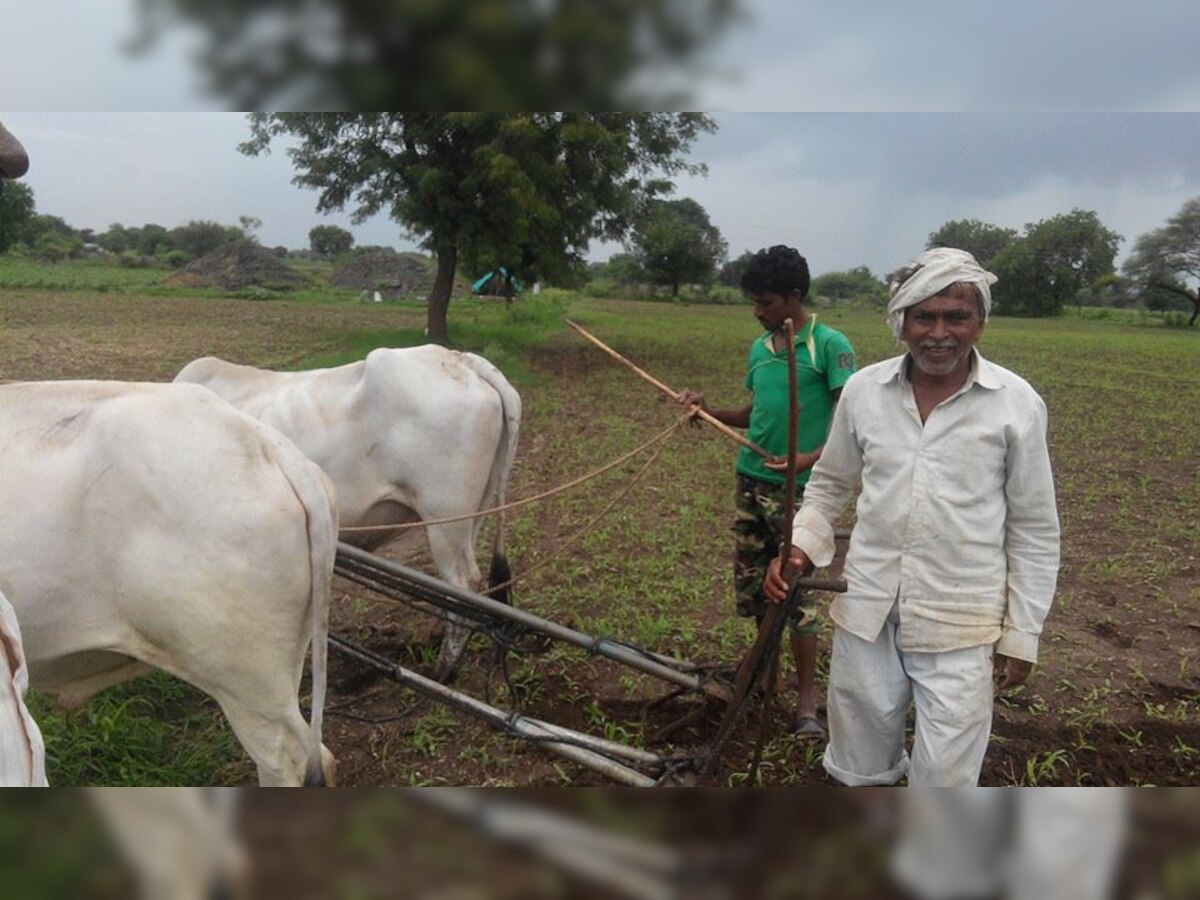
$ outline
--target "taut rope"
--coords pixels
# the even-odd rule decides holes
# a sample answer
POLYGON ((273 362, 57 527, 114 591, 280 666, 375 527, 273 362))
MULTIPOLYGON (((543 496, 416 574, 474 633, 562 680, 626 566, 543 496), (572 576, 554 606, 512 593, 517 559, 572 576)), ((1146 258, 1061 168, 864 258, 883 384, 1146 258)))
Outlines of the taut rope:
POLYGON ((339 528, 339 532, 355 532, 398 531, 413 528, 444 524, 483 517, 539 501, 583 484, 622 464, 675 432, 687 417, 679 422, 674 423, 666 429, 629 452, 602 467, 559 486, 505 505, 462 515, 414 522, 374 526, 355 526, 339 528))

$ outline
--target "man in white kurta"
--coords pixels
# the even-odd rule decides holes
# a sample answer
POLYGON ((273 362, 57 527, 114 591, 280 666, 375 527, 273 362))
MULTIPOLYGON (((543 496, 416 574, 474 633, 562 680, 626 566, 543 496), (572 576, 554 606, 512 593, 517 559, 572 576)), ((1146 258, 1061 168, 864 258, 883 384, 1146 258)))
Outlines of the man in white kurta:
MULTIPOLYGON (((1037 659, 1038 639, 1053 598, 1059 562, 1059 528, 1046 436, 1047 410, 1040 396, 1021 377, 984 359, 975 347, 990 312, 992 276, 964 251, 941 248, 923 253, 892 282, 889 310, 895 332, 909 352, 860 370, 846 383, 826 445, 795 519, 791 564, 798 572, 833 561, 833 526, 861 477, 861 491, 844 571, 849 590, 830 607, 835 625, 828 692, 830 737, 824 758, 825 770, 846 785, 888 785, 907 777, 911 786, 977 785, 990 733, 994 689, 1023 683, 1037 659), (913 704, 917 711, 912 753, 905 750, 905 718, 913 704)), ((776 562, 768 573, 764 590, 778 602, 787 593, 776 562)))
POLYGON ((23 699, 28 686, 28 674, 15 612, 4 596, 0 593, 0 787, 46 787, 43 737, 28 711, 23 699))

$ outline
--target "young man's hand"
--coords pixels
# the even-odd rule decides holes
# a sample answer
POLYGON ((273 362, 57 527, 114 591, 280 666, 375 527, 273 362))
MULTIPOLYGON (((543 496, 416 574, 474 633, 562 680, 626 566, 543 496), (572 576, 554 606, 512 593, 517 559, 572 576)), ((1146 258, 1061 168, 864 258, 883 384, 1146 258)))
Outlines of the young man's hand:
MULTIPOLYGON (((771 602, 780 603, 786 599, 790 587, 783 576, 779 557, 774 557, 770 563, 763 584, 764 593, 771 602)), ((812 563, 804 552, 796 547, 792 547, 789 558, 790 568, 794 573, 806 574, 812 567, 812 563)))
MULTIPOLYGON (((816 462, 819 459, 820 453, 816 451, 813 452, 796 454, 796 472, 799 473, 810 469, 816 462)), ((786 457, 767 459, 763 464, 768 469, 780 472, 785 472, 787 468, 787 462, 786 457)))
POLYGON ((700 426, 700 421, 697 416, 698 411, 703 411, 708 412, 708 407, 703 394, 686 389, 682 389, 678 395, 678 402, 686 407, 696 407, 688 423, 693 426, 700 426))

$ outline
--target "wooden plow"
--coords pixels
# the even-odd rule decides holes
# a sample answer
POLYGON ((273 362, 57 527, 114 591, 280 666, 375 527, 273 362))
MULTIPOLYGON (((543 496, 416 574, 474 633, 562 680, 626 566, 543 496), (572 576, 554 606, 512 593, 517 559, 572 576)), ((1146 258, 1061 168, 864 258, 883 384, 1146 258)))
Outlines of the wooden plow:
MULTIPOLYGON (((504 627, 535 632, 634 669, 671 685, 675 694, 695 693, 728 706, 733 694, 729 685, 713 677, 703 667, 608 638, 597 638, 508 605, 344 543, 338 543, 335 573, 378 594, 406 602, 420 601, 461 616, 503 642, 504 627)), ((689 783, 698 762, 704 757, 670 757, 607 740, 498 708, 412 671, 343 638, 330 635, 329 647, 377 670, 426 697, 441 702, 626 785, 640 787, 689 783)), ((836 580, 808 578, 801 583, 811 589, 844 590, 844 585, 836 580)))

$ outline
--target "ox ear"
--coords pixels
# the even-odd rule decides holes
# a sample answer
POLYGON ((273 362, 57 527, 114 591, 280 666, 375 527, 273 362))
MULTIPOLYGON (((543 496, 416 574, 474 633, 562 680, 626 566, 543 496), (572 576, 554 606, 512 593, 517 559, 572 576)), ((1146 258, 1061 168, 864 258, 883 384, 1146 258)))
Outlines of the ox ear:
POLYGON ((29 164, 28 155, 19 141, 0 122, 0 178, 20 178, 28 170, 29 164))

